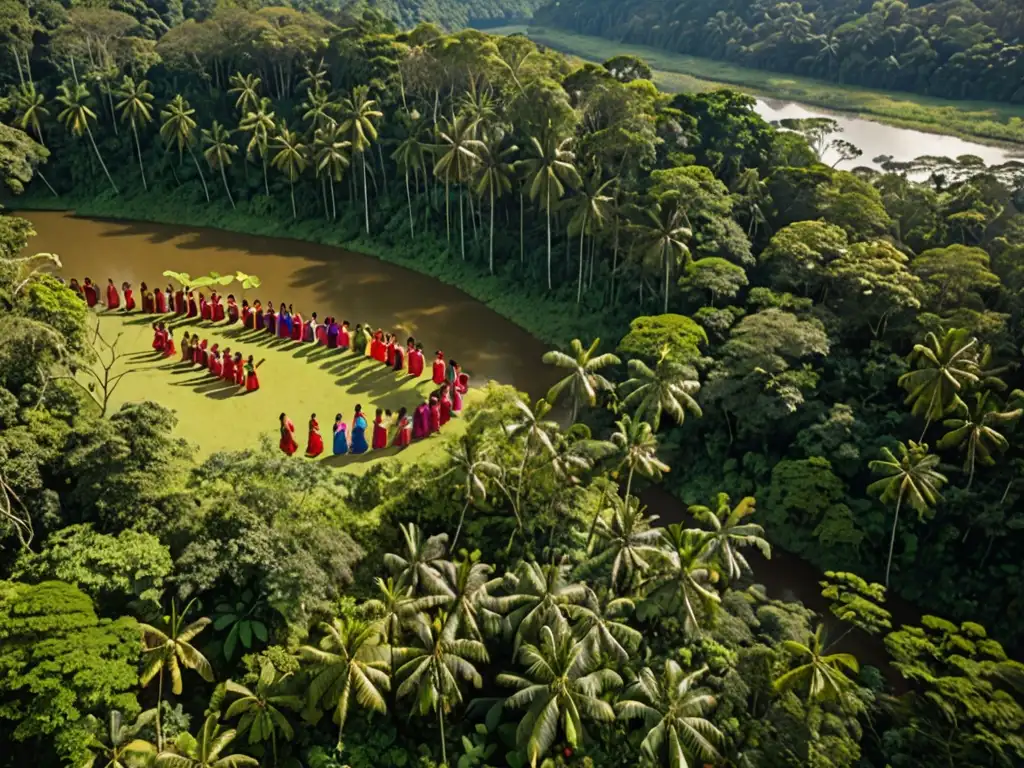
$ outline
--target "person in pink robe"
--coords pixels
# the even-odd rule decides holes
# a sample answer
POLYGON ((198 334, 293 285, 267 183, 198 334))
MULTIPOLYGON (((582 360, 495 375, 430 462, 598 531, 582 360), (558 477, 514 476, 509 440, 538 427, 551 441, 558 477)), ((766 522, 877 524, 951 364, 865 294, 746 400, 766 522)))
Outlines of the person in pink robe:
POLYGON ((407 413, 407 409, 403 406, 398 413, 396 421, 396 434, 391 446, 403 448, 409 445, 411 441, 412 431, 412 425, 407 413))
POLYGON ((429 407, 425 402, 414 410, 413 420, 412 435, 413 439, 421 439, 427 437, 429 433, 429 407))
POLYGON ((440 431, 441 421, 441 414, 439 401, 437 397, 432 395, 429 402, 429 432, 432 434, 440 431))
POLYGON ((439 385, 445 383, 446 367, 444 357, 444 353, 440 350, 436 350, 435 359, 433 363, 432 380, 434 384, 439 385))
POLYGON ((225 313, 225 309, 221 297, 215 293, 211 296, 212 310, 212 319, 216 322, 220 322, 224 320, 226 316, 225 313))
POLYGON ((302 342, 305 330, 305 323, 300 313, 296 312, 292 314, 292 327, 291 338, 293 341, 302 342))
POLYGON ((187 317, 191 318, 199 315, 197 307, 196 297, 193 291, 189 291, 187 295, 187 317))
POLYGON ((444 384, 440 389, 439 398, 440 420, 440 427, 448 423, 451 417, 452 404, 449 393, 449 384, 444 384))
POLYGON ((234 380, 234 363, 231 354, 230 348, 225 348, 222 354, 221 363, 222 364, 221 375, 222 379, 229 382, 234 380))

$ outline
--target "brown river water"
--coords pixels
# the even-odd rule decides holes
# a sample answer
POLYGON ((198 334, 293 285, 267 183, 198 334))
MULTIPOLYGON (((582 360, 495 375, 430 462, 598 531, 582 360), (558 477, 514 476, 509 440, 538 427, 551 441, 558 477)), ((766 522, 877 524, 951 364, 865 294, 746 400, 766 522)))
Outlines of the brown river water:
MULTIPOLYGON (((112 277, 117 285, 128 280, 136 289, 143 280, 151 287, 168 284, 161 272, 169 269, 197 276, 214 271, 224 274, 241 271, 261 277, 262 287, 245 293, 248 299, 290 303, 306 317, 313 310, 322 318, 328 315, 399 331, 422 340, 429 353, 442 347, 478 382, 490 379, 513 385, 537 398, 555 381, 555 372, 540 361, 546 345, 461 291, 422 274, 364 255, 302 241, 242 235, 213 229, 75 217, 68 212, 18 212, 32 222, 38 234, 30 243, 30 251, 56 253, 62 260, 65 277, 89 277, 102 287, 112 277)), ((829 607, 820 595, 820 573, 810 564, 780 552, 767 562, 755 552, 747 554, 759 582, 765 585, 771 598, 797 600, 827 616, 829 607)), ((661 488, 649 488, 642 500, 663 524, 685 521, 685 506, 661 488)), ((862 662, 885 668, 886 656, 880 641, 852 632, 840 646, 855 653, 862 662)), ((898 622, 914 621, 918 613, 909 606, 890 600, 898 622)))

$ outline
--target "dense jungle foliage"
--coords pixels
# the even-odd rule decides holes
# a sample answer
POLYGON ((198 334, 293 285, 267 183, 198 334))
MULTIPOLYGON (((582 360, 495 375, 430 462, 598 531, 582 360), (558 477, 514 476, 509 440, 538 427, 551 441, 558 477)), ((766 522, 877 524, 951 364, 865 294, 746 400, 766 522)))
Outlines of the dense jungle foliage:
POLYGON ((535 15, 537 23, 683 53, 727 60, 762 69, 804 75, 831 81, 954 99, 972 99, 1024 103, 1024 6, 1014 0, 924 0, 908 3, 901 0, 803 0, 795 3, 764 0, 560 0, 543 5, 535 15))
POLYGON ((1017 765, 1024 757, 1021 666, 1003 651, 1021 632, 1021 322, 1024 249, 1017 169, 937 158, 851 174, 818 163, 830 126, 806 122, 781 132, 759 119, 749 98, 730 91, 668 96, 644 79, 644 63, 626 57, 580 68, 524 39, 422 27, 400 33, 374 15, 330 21, 306 11, 225 7, 153 39, 136 19, 111 9, 74 7, 14 46, 22 74, 6 101, 0 165, 10 191, 141 215, 204 215, 203 221, 362 246, 458 282, 565 349, 546 358, 567 376, 548 396, 568 417, 557 423, 548 403, 492 386, 466 437, 439 445, 438 460, 415 467, 392 461, 357 479, 265 450, 218 454, 199 465, 159 403, 132 404, 103 419, 73 374, 92 357, 89 314, 47 270, 52 256, 20 257, 33 232, 22 218, 0 218, 0 699, 0 765, 280 765, 330 766, 639 765, 822 766, 1017 765), (770 600, 756 584, 770 543, 820 565, 834 630, 804 606, 770 600), (658 479, 691 508, 660 528, 636 494, 658 479), (932 614, 900 627, 885 610, 882 582, 932 614), (890 665, 876 670, 835 645, 882 643, 890 665))

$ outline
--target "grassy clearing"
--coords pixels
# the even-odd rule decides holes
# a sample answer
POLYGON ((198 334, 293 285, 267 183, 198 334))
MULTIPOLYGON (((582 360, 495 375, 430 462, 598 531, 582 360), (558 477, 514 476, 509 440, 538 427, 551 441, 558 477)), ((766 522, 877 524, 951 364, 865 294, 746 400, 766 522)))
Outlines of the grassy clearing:
MULTIPOLYGON (((108 412, 116 411, 122 404, 151 400, 175 411, 179 420, 177 433, 194 444, 199 459, 221 450, 237 450, 258 446, 263 438, 278 443, 278 416, 283 410, 294 421, 300 450, 294 460, 319 461, 323 466, 358 473, 389 457, 415 461, 440 448, 441 436, 458 435, 465 429, 465 418, 454 418, 440 434, 414 443, 404 450, 390 448, 358 455, 332 456, 331 431, 335 414, 340 412, 350 429, 355 404, 360 403, 371 422, 376 407, 397 410, 404 406, 411 412, 434 387, 428 377, 414 380, 404 374, 397 374, 374 361, 335 349, 272 338, 267 332, 170 316, 177 346, 183 333, 199 331, 202 338, 265 361, 258 370, 260 389, 251 393, 219 380, 200 367, 182 363, 178 354, 168 359, 152 349, 152 325, 159 315, 97 313, 102 335, 110 342, 119 336, 118 351, 125 354, 113 371, 114 375, 129 370, 115 391, 108 412), (309 416, 316 412, 325 444, 325 453, 316 459, 303 459, 309 416)), ((480 390, 470 390, 465 403, 469 405, 480 397, 480 390)))
POLYGON ((719 61, 679 54, 645 46, 629 44, 542 27, 509 26, 490 30, 494 34, 524 33, 537 42, 565 53, 598 62, 619 54, 633 54, 646 60, 655 71, 654 81, 663 90, 678 92, 698 92, 730 85, 748 92, 767 97, 795 101, 831 110, 855 113, 895 126, 992 142, 1024 144, 1024 107, 980 101, 964 101, 952 102, 921 96, 880 91, 757 70, 719 61))

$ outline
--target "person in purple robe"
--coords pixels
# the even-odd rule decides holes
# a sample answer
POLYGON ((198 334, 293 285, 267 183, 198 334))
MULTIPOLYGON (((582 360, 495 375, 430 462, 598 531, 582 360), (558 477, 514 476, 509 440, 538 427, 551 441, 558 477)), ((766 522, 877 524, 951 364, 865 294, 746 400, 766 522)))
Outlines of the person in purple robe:
POLYGON ((414 413, 413 426, 413 439, 421 439, 427 437, 430 431, 429 424, 429 407, 426 402, 417 407, 414 413))

